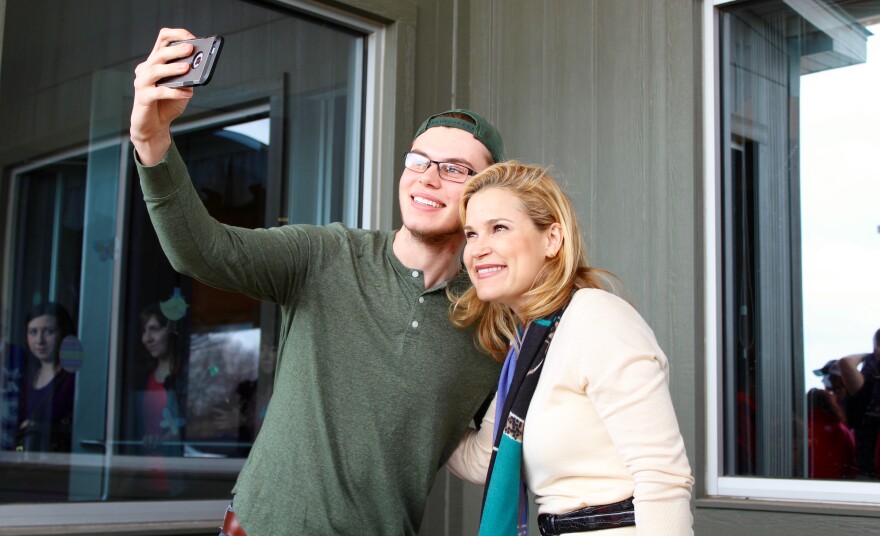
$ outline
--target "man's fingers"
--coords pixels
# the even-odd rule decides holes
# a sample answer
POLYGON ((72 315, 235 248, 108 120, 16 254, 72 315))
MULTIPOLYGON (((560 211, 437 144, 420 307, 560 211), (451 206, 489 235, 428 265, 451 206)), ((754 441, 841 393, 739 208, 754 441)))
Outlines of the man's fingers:
MULTIPOLYGON (((166 77, 184 74, 190 69, 188 62, 175 62, 175 60, 189 56, 193 51, 193 45, 184 43, 168 46, 168 43, 195 38, 190 32, 184 29, 163 28, 161 29, 153 50, 147 59, 136 67, 135 72, 136 76, 134 84, 137 89, 154 86, 158 80, 166 77)), ((167 98, 186 98, 179 96, 172 96, 167 98)))
POLYGON ((179 28, 162 28, 159 33, 157 40, 154 46, 154 52, 164 48, 171 42, 190 39, 194 39, 196 37, 185 29, 179 28))
POLYGON ((190 69, 189 62, 176 62, 167 64, 165 63, 152 65, 149 69, 149 74, 146 78, 155 84, 159 80, 166 77, 179 75, 187 73, 190 69))
POLYGON ((193 45, 186 43, 180 43, 170 46, 164 47, 151 54, 150 61, 153 63, 167 63, 173 60, 189 56, 193 51, 193 45))
POLYGON ((193 94, 193 87, 174 88, 162 86, 153 86, 151 87, 146 87, 141 90, 142 95, 145 99, 150 101, 173 100, 183 100, 191 98, 193 94))
POLYGON ((166 77, 184 74, 190 70, 188 62, 179 62, 167 64, 164 63, 156 64, 146 62, 137 66, 135 70, 135 77, 134 86, 137 88, 149 87, 153 86, 161 79, 166 77))
POLYGON ((147 78, 152 78, 154 83, 159 79, 168 76, 183 74, 189 70, 189 62, 174 62, 173 60, 186 57, 191 54, 193 49, 192 45, 186 44, 182 44, 165 48, 152 54, 139 68, 146 72, 144 73, 147 78))

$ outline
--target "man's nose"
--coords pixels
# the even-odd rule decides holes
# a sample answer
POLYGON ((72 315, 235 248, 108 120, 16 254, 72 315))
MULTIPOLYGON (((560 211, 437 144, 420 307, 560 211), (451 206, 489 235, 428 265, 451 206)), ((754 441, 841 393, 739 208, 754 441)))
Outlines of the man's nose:
POLYGON ((435 187, 439 187, 442 183, 442 179, 440 177, 439 164, 434 162, 430 162, 426 170, 422 173, 420 178, 420 182, 426 184, 430 184, 435 187))

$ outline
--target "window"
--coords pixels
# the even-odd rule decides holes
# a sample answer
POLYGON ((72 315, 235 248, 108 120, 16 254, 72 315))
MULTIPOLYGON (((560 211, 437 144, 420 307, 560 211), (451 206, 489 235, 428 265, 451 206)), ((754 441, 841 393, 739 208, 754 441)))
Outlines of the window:
MULTIPOLYGON (((146 500, 192 498, 226 498, 255 437, 271 393, 275 361, 275 308, 240 294, 221 291, 175 272, 163 254, 138 187, 132 189, 129 196, 124 310, 126 331, 120 335, 122 346, 119 362, 119 421, 112 435, 106 500, 146 500)), ((276 196, 274 205, 267 195, 270 142, 270 120, 259 113, 176 134, 175 142, 190 170, 194 184, 210 214, 223 223, 248 228, 265 227, 270 217, 277 226, 282 206, 276 196)))
POLYGON ((708 189, 715 216, 708 223, 707 246, 717 260, 710 262, 710 303, 711 354, 719 357, 710 366, 708 395, 718 394, 717 411, 710 411, 710 433, 718 448, 709 449, 712 460, 709 477, 711 494, 788 499, 821 499, 848 502, 877 502, 865 493, 867 485, 877 497, 880 462, 880 395, 875 360, 879 358, 880 288, 875 269, 880 261, 880 219, 876 204, 880 191, 875 153, 880 141, 876 128, 880 115, 875 96, 880 68, 880 6, 875 2, 849 1, 789 0, 754 2, 720 2, 707 25, 716 29, 718 116, 711 118, 717 138, 717 155, 708 159, 719 181, 708 189))
POLYGON ((278 318, 275 305, 211 288, 173 271, 162 252, 145 210, 127 135, 132 100, 131 73, 152 47, 158 27, 169 26, 223 34, 225 45, 211 84, 200 88, 173 128, 174 138, 209 212, 221 222, 248 227, 341 221, 353 227, 377 224, 376 163, 364 164, 362 154, 375 146, 365 135, 373 126, 375 92, 367 85, 379 75, 378 51, 366 49, 378 27, 345 14, 304 4, 298 12, 278 2, 203 0, 164 4, 99 0, 89 3, 52 4, 53 17, 45 19, 46 2, 6 2, 0 90, 0 198, 8 202, 0 212, 0 231, 3 235, 0 304, 0 528, 27 525, 218 519, 259 428, 271 392, 278 318), (26 443, 21 432, 31 422, 34 441, 26 443), (13 76, 19 72, 40 73, 30 77, 13 76))
MULTIPOLYGON (((20 203, 13 227, 14 245, 11 271, 17 284, 11 297, 12 310, 26 312, 9 319, 11 331, 23 334, 17 345, 3 345, 4 360, 0 375, 0 387, 3 391, 0 445, 5 452, 19 450, 37 453, 71 451, 74 384, 73 375, 82 362, 68 358, 75 354, 68 349, 77 345, 76 328, 79 313, 87 158, 82 154, 75 154, 22 171, 16 175, 14 196, 20 203), (58 361, 64 360, 64 370, 47 381, 41 373, 53 357, 58 361)), ((14 490, 4 486, 0 491, 0 501, 7 502, 60 500, 67 496, 69 472, 57 465, 59 454, 47 459, 43 470, 34 472, 23 464, 4 467, 5 480, 19 483, 14 490)))

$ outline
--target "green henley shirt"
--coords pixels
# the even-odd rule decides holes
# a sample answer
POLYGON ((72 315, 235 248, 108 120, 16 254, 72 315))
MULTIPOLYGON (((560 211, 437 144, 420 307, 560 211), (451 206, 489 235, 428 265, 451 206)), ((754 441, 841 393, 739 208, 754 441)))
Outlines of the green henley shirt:
MULTIPOLYGON (((283 314, 275 386, 265 421, 236 484, 235 512, 249 536, 312 535, 416 535, 435 475, 455 447, 460 436, 496 384, 501 365, 475 349, 471 330, 457 330, 449 320, 445 283, 426 290, 422 272, 403 265, 392 252, 393 233, 349 229, 338 223, 325 226, 294 225, 254 230, 225 226, 210 217, 197 195, 181 157, 173 145, 165 159, 152 167, 137 166, 147 206, 164 250, 175 269, 215 287, 278 303, 283 314)), ((463 272, 449 284, 469 284, 463 272)))

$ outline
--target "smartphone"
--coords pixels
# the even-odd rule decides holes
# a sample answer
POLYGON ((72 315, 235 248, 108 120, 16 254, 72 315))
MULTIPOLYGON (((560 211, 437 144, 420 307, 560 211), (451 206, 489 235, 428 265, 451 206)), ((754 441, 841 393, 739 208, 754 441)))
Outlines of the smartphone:
POLYGON ((192 55, 178 59, 172 63, 185 62, 190 63, 190 70, 184 74, 160 79, 156 84, 171 87, 182 87, 206 85, 211 80, 223 43, 223 38, 220 35, 168 43, 170 47, 181 43, 189 43, 193 45, 192 55))

